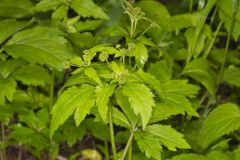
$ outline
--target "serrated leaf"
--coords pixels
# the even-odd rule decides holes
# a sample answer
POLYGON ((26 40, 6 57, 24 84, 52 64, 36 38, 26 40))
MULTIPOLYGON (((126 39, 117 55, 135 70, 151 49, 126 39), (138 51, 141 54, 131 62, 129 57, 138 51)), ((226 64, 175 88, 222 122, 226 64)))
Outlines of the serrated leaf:
POLYGON ((54 10, 60 5, 63 3, 63 0, 41 0, 36 6, 36 10, 39 11, 45 11, 43 12, 50 10, 54 10))
POLYGON ((97 72, 94 68, 88 67, 90 68, 86 68, 84 71, 85 75, 89 78, 95 81, 97 84, 102 85, 101 79, 99 77, 97 72))
POLYGON ((53 136, 54 131, 61 125, 72 115, 75 110, 77 110, 74 117, 77 125, 79 125, 86 115, 88 114, 95 103, 95 89, 93 86, 87 85, 83 85, 85 86, 77 87, 72 87, 68 89, 61 95, 56 103, 53 108, 52 111, 53 118, 52 119, 50 131, 50 135, 53 136))
POLYGON ((200 135, 199 140, 200 145, 204 148, 205 148, 210 144, 216 140, 220 137, 224 135, 234 131, 240 127, 240 122, 239 124, 240 118, 240 110, 235 104, 227 103, 228 104, 223 104, 219 106, 210 113, 207 117, 203 124, 200 135))
POLYGON ((51 82, 52 80, 50 75, 48 71, 42 67, 34 64, 29 64, 31 65, 25 65, 20 68, 14 72, 13 72, 12 76, 15 80, 20 81, 21 81, 23 84, 28 85, 39 86, 37 85, 44 86, 46 84, 52 83, 51 82))
POLYGON ((53 28, 38 26, 31 29, 28 29, 20 32, 14 35, 12 39, 8 42, 4 48, 5 51, 11 55, 16 58, 20 57, 32 63, 36 63, 49 65, 49 66, 57 69, 60 70, 63 68, 63 62, 73 57, 72 53, 70 49, 67 45, 67 41, 61 36, 61 32, 53 28))
POLYGON ((232 35, 236 41, 240 35, 240 3, 238 3, 238 6, 236 5, 234 0, 217 0, 216 3, 219 9, 218 14, 219 14, 219 18, 224 22, 224 25, 228 32, 230 32, 231 25, 233 17, 233 10, 236 10, 235 22, 234 27, 232 33, 232 35))
POLYGON ((145 153, 146 156, 149 160, 151 157, 157 160, 161 160, 161 155, 162 147, 161 147, 159 139, 151 134, 148 133, 143 131, 139 131, 134 133, 134 137, 137 143, 140 150, 145 153))
POLYGON ((0 21, 0 26, 5 29, 1 29, 0 32, 0 44, 15 33, 21 30, 30 24, 31 24, 31 22, 25 21, 17 21, 14 19, 7 19, 5 20, 0 21))
POLYGON ((156 106, 153 98, 154 96, 151 91, 146 85, 138 83, 127 83, 122 87, 122 91, 124 95, 128 97, 130 103, 136 115, 140 114, 142 121, 142 127, 145 128, 151 116, 152 112, 152 107, 156 106))
POLYGON ((71 3, 71 7, 79 14, 84 17, 91 17, 91 16, 95 18, 106 19, 108 19, 108 16, 104 13, 102 9, 95 4, 92 0, 73 0, 71 3))
POLYGON ((200 88, 198 86, 194 85, 188 83, 188 80, 170 80, 163 84, 163 86, 164 90, 161 92, 165 92, 161 94, 165 95, 163 94, 167 94, 166 95, 172 94, 176 94, 184 96, 192 97, 196 97, 195 96, 198 92, 200 88))
POLYGON ((14 79, 10 77, 5 79, 2 79, 0 76, 0 105, 3 105, 5 102, 5 98, 10 101, 12 101, 14 93, 15 93, 17 84, 16 83, 14 79))
POLYGON ((0 65, 0 73, 4 78, 8 77, 11 73, 23 65, 27 63, 26 62, 20 59, 11 59, 4 62, 1 62, 0 65))
POLYGON ((208 160, 205 156, 191 153, 187 154, 183 154, 175 156, 169 160, 208 160))
POLYGON ((176 151, 176 148, 189 149, 190 147, 188 143, 187 143, 185 139, 183 139, 183 134, 180 133, 175 130, 169 126, 161 125, 150 125, 146 127, 145 132, 147 132, 159 138, 160 142, 170 150, 175 151, 176 151))
POLYGON ((114 124, 116 124, 123 127, 128 128, 132 127, 131 126, 131 125, 126 117, 122 112, 115 108, 113 108, 112 111, 112 115, 114 124))
POLYGON ((97 96, 96 100, 96 104, 98 108, 99 114, 100 114, 102 119, 105 121, 106 121, 108 110, 108 106, 109 100, 113 93, 116 86, 116 84, 112 84, 110 85, 105 85, 101 87, 99 86, 96 90, 96 96, 97 96))
POLYGON ((100 20, 86 20, 88 21, 80 22, 76 23, 75 25, 76 29, 80 32, 85 31, 89 31, 94 30, 104 21, 100 20))
POLYGON ((139 41, 137 41, 137 42, 133 44, 133 49, 128 52, 127 51, 127 56, 134 56, 136 61, 136 63, 139 68, 143 68, 148 59, 149 55, 148 57, 148 51, 145 45, 139 41))
POLYGON ((148 69, 149 74, 150 73, 158 79, 161 83, 166 82, 171 79, 172 75, 172 69, 171 67, 167 65, 166 61, 162 61, 164 60, 160 61, 159 61, 155 63, 150 64, 150 65, 148 69), (159 69, 160 68, 162 69, 159 69))
POLYGON ((31 1, 27 0, 1 0, 0 3, 0 16, 3 17, 10 17, 19 18, 26 17, 30 16, 33 12, 32 13, 32 8, 33 6, 31 1))
POLYGON ((235 86, 240 87, 240 82, 239 84, 240 80, 240 68, 232 66, 229 67, 224 70, 223 78, 223 82, 224 81, 231 85, 235 86))
POLYGON ((198 58, 200 59, 195 59, 186 66, 183 72, 185 74, 189 76, 199 82, 203 84, 211 95, 214 97, 215 97, 215 93, 216 77, 215 75, 210 68, 208 61, 202 58, 198 58))
POLYGON ((210 160, 221 160, 219 159, 224 160, 233 160, 229 158, 231 157, 227 154, 219 151, 213 151, 209 153, 206 157, 210 160))
POLYGON ((118 105, 119 105, 125 114, 127 118, 133 127, 134 126, 136 125, 138 121, 138 117, 134 112, 132 109, 127 97, 122 94, 122 92, 117 92, 114 94, 118 105))

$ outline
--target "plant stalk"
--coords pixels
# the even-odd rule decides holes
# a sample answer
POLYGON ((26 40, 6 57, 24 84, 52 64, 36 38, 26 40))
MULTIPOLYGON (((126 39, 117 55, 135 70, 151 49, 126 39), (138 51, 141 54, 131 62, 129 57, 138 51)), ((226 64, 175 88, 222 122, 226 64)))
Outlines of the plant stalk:
POLYGON ((109 158, 109 154, 108 145, 107 141, 104 141, 105 149, 105 159, 107 160, 111 160, 109 158))
POLYGON ((212 40, 204 54, 204 55, 205 60, 208 56, 212 48, 218 34, 223 23, 222 20, 218 25, 216 30, 214 34, 214 36, 212 40))
MULTIPOLYGON (((229 31, 226 44, 225 49, 223 60, 219 73, 217 81, 217 84, 221 83, 223 75, 225 65, 227 57, 227 55, 228 51, 231 38, 232 33, 233 33, 235 21, 235 19, 237 11, 233 10, 233 17, 231 23, 230 31, 229 31)), ((238 6, 238 0, 236 0, 235 4, 236 3, 237 3, 236 5, 238 6)))
POLYGON ((124 149, 124 151, 122 155, 121 160, 124 160, 128 151, 129 147, 131 146, 134 134, 135 130, 134 128, 131 132, 130 136, 126 145, 124 149))
POLYGON ((112 113, 112 106, 110 106, 109 109, 109 121, 110 133, 111 147, 112 147, 113 159, 115 160, 119 159, 117 157, 116 145, 115 143, 114 130, 113 124, 112 113))

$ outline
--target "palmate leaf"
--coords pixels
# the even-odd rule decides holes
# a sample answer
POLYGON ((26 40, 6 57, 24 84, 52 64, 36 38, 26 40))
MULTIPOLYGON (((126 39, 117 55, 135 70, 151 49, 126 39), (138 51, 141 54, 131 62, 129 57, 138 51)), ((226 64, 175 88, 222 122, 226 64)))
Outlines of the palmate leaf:
POLYGON ((0 24, 1 28, 5 28, 0 30, 0 44, 15 33, 19 31, 29 25, 32 22, 24 21, 17 21, 14 19, 5 19, 7 20, 0 21, 0 24))
POLYGON ((169 150, 176 151, 176 148, 189 149, 190 147, 188 143, 187 143, 185 139, 183 139, 183 134, 180 133, 175 130, 169 126, 161 125, 150 125, 146 127, 145 132, 147 132, 155 136, 160 140, 161 144, 162 144, 168 148, 169 150))
POLYGON ((214 141, 218 139, 220 137, 236 130, 240 127, 240 122, 239 124, 240 118, 240 109, 234 104, 228 103, 219 106, 210 113, 204 122, 201 131, 199 139, 199 142, 202 147, 205 148, 214 141))
POLYGON ((108 110, 108 106, 109 100, 113 93, 116 86, 116 84, 112 84, 110 85, 98 86, 98 88, 96 90, 96 96, 97 96, 96 100, 96 104, 98 108, 99 114, 100 114, 102 119, 105 121, 106 121, 108 110))
POLYGON ((142 121, 142 127, 145 128, 151 116, 152 112, 152 107, 156 106, 153 98, 154 96, 150 89, 145 85, 144 84, 136 83, 127 83, 122 87, 122 91, 124 95, 128 97, 130 103, 136 115, 140 114, 142 121))
POLYGON ((146 156, 149 160, 151 157, 157 160, 161 160, 161 154, 162 148, 159 139, 151 134, 147 132, 141 131, 137 131, 136 133, 135 131, 134 137, 137 143, 140 150, 145 153, 146 156))
POLYGON ((0 105, 3 105, 5 102, 5 98, 10 101, 12 101, 14 93, 15 93, 17 84, 16 83, 14 79, 10 77, 5 79, 2 79, 0 76, 0 105))
POLYGON ((183 154, 175 156, 169 160, 209 160, 209 159, 202 155, 195 154, 191 153, 187 154, 183 154))
POLYGON ((106 19, 108 19, 108 16, 104 13, 102 9, 95 4, 92 0, 73 0, 71 3, 71 8, 72 8, 79 14, 84 17, 91 17, 91 16, 95 18, 106 19))
POLYGON ((29 64, 31 65, 25 65, 20 68, 14 72, 13 72, 12 76, 15 80, 20 81, 24 84, 28 85, 39 86, 37 85, 44 86, 46 84, 52 83, 51 82, 52 80, 50 75, 48 71, 42 67, 34 64, 29 64))
POLYGON ((76 110, 74 117, 77 125, 79 125, 81 122, 90 111, 90 109, 94 106, 95 102, 95 87, 88 85, 84 85, 80 87, 72 87, 66 90, 59 98, 52 110, 52 114, 53 116, 51 124, 50 135, 53 136, 54 131, 68 119, 73 113, 76 110))
POLYGON ((75 55, 72 55, 71 50, 67 45, 67 41, 61 36, 61 32, 53 28, 38 26, 31 29, 28 29, 20 32, 14 35, 12 39, 8 42, 4 48, 5 51, 11 55, 16 58, 20 57, 32 63, 34 63, 45 64, 49 66, 57 69, 60 70, 63 68, 63 62, 68 59, 72 58, 75 55))

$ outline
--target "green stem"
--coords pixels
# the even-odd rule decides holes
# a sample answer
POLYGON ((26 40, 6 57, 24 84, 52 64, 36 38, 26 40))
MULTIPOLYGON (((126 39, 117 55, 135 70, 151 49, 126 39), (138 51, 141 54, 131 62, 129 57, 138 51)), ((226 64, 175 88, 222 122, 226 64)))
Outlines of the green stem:
POLYGON ((151 23, 150 26, 144 30, 141 34, 136 40, 139 40, 147 31, 151 29, 153 25, 151 23))
POLYGON ((229 32, 228 35, 226 44, 225 49, 223 60, 219 73, 217 81, 217 85, 218 84, 221 82, 223 75, 225 65, 228 51, 231 38, 232 33, 234 28, 235 20, 236 12, 233 12, 233 18, 231 22, 231 27, 229 32))
POLYGON ((132 160, 132 141, 129 147, 128 156, 128 160, 132 160))
POLYGON ((124 151, 122 155, 121 160, 124 160, 128 151, 129 148, 132 142, 135 130, 134 128, 131 132, 130 136, 126 145, 124 149, 124 151))
POLYGON ((109 154, 108 145, 107 141, 104 141, 105 149, 105 156, 106 160, 109 160, 109 154))
POLYGON ((218 34, 223 23, 221 20, 220 23, 219 23, 217 28, 214 34, 214 36, 212 40, 204 54, 204 56, 205 60, 208 56, 212 48, 218 34))
POLYGON ((110 106, 109 109, 109 121, 110 133, 111 147, 112 147, 113 159, 115 160, 119 159, 117 157, 116 145, 115 144, 114 129, 113 125, 112 112, 112 106, 110 106))

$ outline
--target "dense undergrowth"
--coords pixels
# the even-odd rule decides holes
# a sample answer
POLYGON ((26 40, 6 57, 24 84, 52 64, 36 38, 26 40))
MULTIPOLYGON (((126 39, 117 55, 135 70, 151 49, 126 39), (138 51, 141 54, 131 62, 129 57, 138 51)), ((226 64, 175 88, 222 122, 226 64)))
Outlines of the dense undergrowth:
POLYGON ((146 160, 240 160, 240 52, 240 4, 238 0, 155 0, 128 0, 0 0, 0 119, 1 127, 0 160, 7 160, 64 159, 75 160, 104 160, 146 160))

